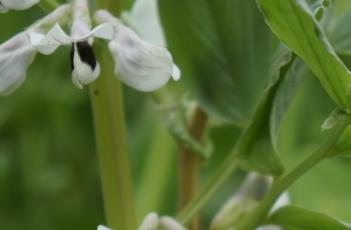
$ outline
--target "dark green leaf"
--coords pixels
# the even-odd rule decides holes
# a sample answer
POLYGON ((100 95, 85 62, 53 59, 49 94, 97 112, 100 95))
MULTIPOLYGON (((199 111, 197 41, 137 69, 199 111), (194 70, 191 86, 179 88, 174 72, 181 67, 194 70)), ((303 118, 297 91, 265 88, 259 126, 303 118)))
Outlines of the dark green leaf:
POLYGON ((269 63, 272 51, 274 47, 269 30, 266 26, 254 0, 191 0, 159 0, 160 13, 168 45, 175 60, 181 69, 183 74, 182 83, 189 87, 187 91, 196 93, 202 106, 211 114, 221 117, 228 121, 243 125, 249 121, 260 93, 269 80, 269 63))
POLYGON ((279 209, 273 213, 269 219, 269 222, 280 226, 284 229, 295 230, 322 230, 320 229, 327 230, 347 230, 351 229, 351 227, 344 224, 338 220, 324 214, 294 206, 286 206, 279 209))

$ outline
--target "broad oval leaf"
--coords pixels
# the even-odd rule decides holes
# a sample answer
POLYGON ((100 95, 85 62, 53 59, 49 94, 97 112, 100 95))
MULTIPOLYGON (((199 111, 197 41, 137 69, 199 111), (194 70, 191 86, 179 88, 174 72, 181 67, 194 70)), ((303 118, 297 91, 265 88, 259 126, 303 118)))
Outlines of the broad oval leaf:
POLYGON ((349 94, 351 79, 350 72, 338 57, 325 36, 323 31, 311 12, 305 1, 287 0, 257 0, 258 4, 267 22, 273 31, 278 37, 281 40, 299 56, 300 56, 320 81, 322 85, 332 99, 341 107, 349 111, 351 107, 351 103, 349 94))
POLYGON ((168 46, 177 64, 182 71, 183 76, 182 81, 187 83, 187 91, 196 93, 202 106, 211 114, 230 122, 246 126, 251 117, 260 94, 269 80, 269 63, 275 44, 272 40, 272 36, 261 15, 254 0, 191 0, 159 0, 159 6, 160 14, 168 46))
POLYGON ((340 221, 325 214, 317 212, 294 206, 284 206, 273 213, 270 217, 268 221, 273 224, 280 225, 283 229, 296 230, 322 230, 320 229, 327 230, 350 230, 351 226, 345 224, 340 221))

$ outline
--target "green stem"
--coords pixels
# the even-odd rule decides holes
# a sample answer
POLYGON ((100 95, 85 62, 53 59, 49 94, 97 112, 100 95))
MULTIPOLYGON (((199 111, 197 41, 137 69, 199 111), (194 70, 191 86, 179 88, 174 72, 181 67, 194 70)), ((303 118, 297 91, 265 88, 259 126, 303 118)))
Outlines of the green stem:
POLYGON ((96 0, 98 9, 104 9, 108 10, 108 11, 116 16, 119 16, 121 12, 122 8, 122 0, 96 0))
POLYGON ((207 184, 201 191, 183 210, 178 216, 179 223, 186 224, 203 208, 203 207, 211 198, 217 191, 220 187, 228 178, 237 166, 238 164, 237 160, 238 156, 238 150, 236 147, 227 158, 207 184))
POLYGON ((143 163, 141 176, 136 196, 136 203, 138 220, 142 220, 148 213, 161 211, 164 203, 168 203, 168 199, 167 195, 169 191, 169 186, 173 177, 173 167, 175 159, 174 148, 175 150, 174 142, 167 129, 160 124, 155 127, 155 133, 150 147, 151 148, 145 151, 146 157, 143 163))
MULTIPOLYGON (((133 230, 137 229, 136 224, 135 209, 133 200, 132 181, 129 159, 127 148, 127 139, 122 92, 122 87, 120 83, 114 75, 113 66, 113 62, 106 47, 104 48, 98 57, 101 65, 101 74, 98 80, 92 84, 90 89, 92 105, 94 116, 94 121, 97 144, 104 203, 106 220, 109 227, 114 229, 133 230)), ((97 0, 97 6, 108 10, 118 16, 121 10, 120 5, 121 1, 117 0, 97 0)))
POLYGON ((348 124, 342 124, 329 131, 327 135, 329 135, 327 139, 319 149, 318 149, 308 157, 301 163, 284 176, 278 179, 274 182, 270 191, 265 197, 260 204, 256 210, 250 215, 248 219, 244 221, 242 225, 237 229, 241 230, 251 230, 255 229, 266 216, 269 211, 279 196, 283 192, 292 184, 296 181, 310 169, 320 162, 322 160, 327 157, 330 152, 332 151, 335 144, 341 134, 347 125, 348 124))
POLYGON ((127 144, 127 138, 124 114, 122 91, 122 87, 113 73, 113 65, 106 49, 99 58, 102 72, 98 80, 92 84, 90 89, 92 105, 94 116, 94 122, 97 145, 104 202, 106 219, 109 227, 115 229, 132 230, 136 230, 136 220, 134 210, 131 175, 130 165, 128 157, 127 144))
POLYGON ((49 12, 53 10, 59 6, 60 4, 61 3, 55 0, 43 0, 45 1, 41 1, 38 5, 44 12, 49 12))

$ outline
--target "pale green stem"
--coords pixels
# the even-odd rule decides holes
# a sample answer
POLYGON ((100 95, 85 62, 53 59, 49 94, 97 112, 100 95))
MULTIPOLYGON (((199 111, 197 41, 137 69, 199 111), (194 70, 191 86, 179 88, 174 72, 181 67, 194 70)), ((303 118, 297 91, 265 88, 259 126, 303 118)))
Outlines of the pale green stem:
MULTIPOLYGON (((114 76, 113 63, 107 48, 103 48, 98 56, 101 67, 101 74, 96 82, 92 84, 90 89, 94 118, 95 130, 97 145, 104 202, 105 212, 108 227, 113 229, 128 230, 137 230, 134 204, 133 200, 132 181, 129 159, 127 148, 127 137, 122 94, 122 87, 116 76, 114 76)), ((104 0, 97 0, 97 7, 109 10, 117 16, 120 12, 120 0, 114 0, 108 1, 104 0)))
POLYGON ((237 166, 238 164, 237 157, 238 159, 238 150, 236 147, 227 158, 207 184, 201 191, 183 210, 178 216, 177 218, 182 224, 186 224, 200 211, 223 184, 229 177, 237 166))
POLYGON ((169 191, 169 186, 172 180, 173 166, 175 159, 175 152, 174 154, 175 147, 173 139, 169 134, 166 128, 160 124, 155 127, 155 132, 151 146, 145 153, 145 160, 143 163, 141 176, 139 185, 138 187, 136 200, 137 214, 138 219, 141 220, 145 217, 145 215, 152 211, 157 212, 162 208, 164 203, 169 203, 167 194, 169 191))
POLYGON ((122 92, 122 87, 113 73, 113 64, 106 50, 98 57, 101 65, 101 74, 98 80, 91 85, 91 98, 94 116, 95 132, 98 150, 98 156, 100 164, 100 170, 103 194, 105 211, 108 226, 113 229, 136 230, 136 221, 134 208, 132 187, 130 165, 128 157, 127 144, 127 138, 124 114, 122 92))
POLYGON ((327 141, 324 142, 322 146, 308 157, 300 164, 293 169, 285 175, 275 181, 269 193, 267 194, 258 207, 243 223, 238 229, 241 230, 252 230, 256 228, 263 220, 279 196, 283 192, 292 184, 308 171, 322 160, 328 156, 333 149, 333 147, 347 125, 348 124, 342 124, 330 131, 327 141))

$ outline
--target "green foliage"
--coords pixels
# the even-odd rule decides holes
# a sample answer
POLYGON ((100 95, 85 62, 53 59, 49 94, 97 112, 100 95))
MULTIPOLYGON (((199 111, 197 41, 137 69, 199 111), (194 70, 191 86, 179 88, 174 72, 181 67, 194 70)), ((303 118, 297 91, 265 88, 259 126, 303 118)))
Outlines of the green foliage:
POLYGON ((256 170, 262 173, 267 174, 279 175, 283 173, 283 166, 276 151, 273 146, 270 136, 270 116, 276 92, 285 74, 284 67, 287 67, 291 60, 292 56, 290 52, 287 48, 282 46, 277 53, 277 57, 274 61, 271 73, 273 77, 270 83, 261 96, 258 106, 251 122, 245 130, 238 144, 239 157, 241 158, 241 163, 247 170, 256 170))
POLYGON ((227 0, 215 1, 197 0, 193 1, 181 0, 177 1, 167 0, 160 0, 159 3, 161 19, 169 48, 176 62, 183 71, 183 81, 189 83, 187 90, 198 97, 202 106, 211 114, 243 126, 249 121, 260 93, 271 77, 269 73, 269 62, 275 47, 273 40, 253 0, 244 1, 238 0, 227 0))
MULTIPOLYGON (((281 177, 284 169, 289 170, 327 140, 321 133, 321 125, 335 108, 335 103, 344 109, 350 110, 350 73, 346 66, 351 66, 351 32, 349 24, 351 17, 351 4, 349 0, 320 1, 316 0, 258 0, 258 7, 254 0, 159 0, 160 16, 164 29, 157 27, 159 22, 145 22, 157 10, 147 5, 147 0, 134 11, 143 19, 129 22, 137 31, 149 41, 164 44, 162 31, 176 63, 183 72, 182 79, 176 83, 170 83, 162 92, 173 95, 175 105, 185 97, 198 102, 211 115, 208 127, 209 139, 202 143, 195 142, 186 130, 186 116, 188 106, 181 110, 171 125, 177 135, 171 135, 164 121, 164 115, 150 101, 149 95, 138 93, 124 86, 124 93, 130 155, 132 161, 136 208, 139 220, 152 210, 162 214, 173 215, 176 211, 176 151, 177 138, 189 144, 189 148, 201 154, 206 153, 208 144, 213 146, 212 156, 201 165, 201 184, 205 183, 220 168, 230 152, 236 148, 239 153, 241 167, 246 170, 233 172, 201 213, 202 221, 201 229, 207 229, 210 221, 220 208, 237 189, 239 183, 248 170, 281 177), (281 45, 279 39, 288 47, 281 45)), ((39 55, 29 70, 26 82, 15 94, 0 100, 0 229, 13 230, 31 229, 70 230, 74 227, 78 229, 95 229, 98 224, 104 223, 102 201, 95 148, 90 104, 86 90, 79 91, 71 84, 68 58, 69 48, 61 48, 51 57, 39 55)), ((292 203, 302 207, 289 206, 278 210, 267 219, 267 223, 277 224, 288 230, 312 229, 351 229, 341 222, 322 213, 327 213, 349 222, 351 217, 349 210, 351 188, 348 184, 351 160, 339 157, 324 162, 306 174, 296 183, 289 188, 292 203)), ((1 32, 0 41, 4 41, 44 14, 37 6, 28 11, 14 12, 0 15, 1 32)), ((332 155, 351 156, 351 128, 347 128, 340 138, 332 155)), ((129 0, 124 2, 124 9, 128 10, 135 1, 129 0)), ((259 202, 254 200, 255 208, 259 202)), ((156 14, 152 19, 158 19, 156 14)))
POLYGON ((270 119, 270 132, 273 144, 275 151, 278 151, 278 144, 279 132, 284 118, 287 112, 299 86, 301 82, 306 76, 308 72, 306 67, 303 62, 299 59, 295 58, 289 67, 284 74, 284 78, 281 81, 276 92, 271 110, 270 119))
POLYGON ((321 229, 328 230, 347 230, 351 229, 351 227, 344 224, 336 219, 324 214, 317 212, 312 211, 298 207, 294 206, 287 206, 282 208, 281 208, 274 212, 270 217, 268 221, 273 224, 279 225, 285 230, 302 230, 300 229, 317 230, 321 229))
POLYGON ((351 80, 351 76, 347 68, 338 57, 332 48, 325 36, 323 31, 318 24, 307 5, 304 1, 298 1, 290 0, 286 1, 266 0, 257 0, 260 8, 272 30, 284 43, 301 57, 320 81, 324 88, 335 102, 344 109, 349 110, 351 105, 350 100, 349 91, 351 80))

